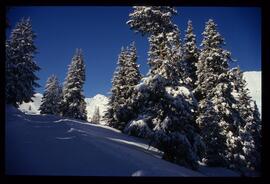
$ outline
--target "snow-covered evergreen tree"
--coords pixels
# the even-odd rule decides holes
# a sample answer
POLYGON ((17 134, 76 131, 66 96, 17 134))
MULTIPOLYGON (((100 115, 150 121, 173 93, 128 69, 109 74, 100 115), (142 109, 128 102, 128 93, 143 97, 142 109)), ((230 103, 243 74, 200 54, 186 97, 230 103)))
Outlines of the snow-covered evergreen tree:
POLYGON ((68 70, 67 76, 64 83, 63 90, 63 95, 61 105, 61 114, 66 117, 74 118, 76 119, 87 120, 86 104, 84 95, 83 94, 83 85, 85 81, 85 66, 81 49, 77 49, 68 70))
POLYGON ((131 28, 133 30, 142 34, 143 35, 155 35, 159 34, 163 32, 166 33, 170 32, 174 30, 176 25, 172 23, 172 16, 177 14, 177 12, 175 8, 167 6, 135 6, 133 7, 134 11, 133 12, 129 14, 130 19, 127 23, 131 28))
POLYGON ((10 39, 6 41, 6 66, 5 70, 6 80, 6 87, 5 91, 6 97, 6 103, 11 104, 17 107, 20 103, 26 102, 26 103, 31 101, 31 97, 35 94, 34 88, 40 86, 37 82, 38 78, 35 73, 41 69, 34 60, 34 56, 36 52, 36 47, 34 43, 34 40, 36 36, 32 29, 30 18, 27 19, 22 19, 16 26, 11 33, 10 39))
POLYGON ((123 125, 122 126, 123 122, 119 119, 121 119, 121 114, 119 117, 119 109, 121 106, 121 102, 124 103, 126 99, 123 99, 123 89, 125 85, 125 77, 124 79, 125 73, 125 62, 127 61, 126 52, 122 46, 120 53, 118 57, 117 67, 112 80, 111 96, 110 96, 108 105, 109 107, 105 115, 108 125, 118 129, 121 129, 123 125))
POLYGON ((92 118, 91 121, 93 123, 99 124, 100 120, 100 114, 99 107, 95 107, 95 110, 92 118))
POLYGON ((226 141, 226 137, 227 136, 222 133, 222 128, 219 123, 219 118, 212 102, 209 98, 205 98, 207 99, 202 100, 199 105, 198 111, 199 115, 196 121, 199 126, 201 130, 201 134, 206 145, 206 148, 204 156, 207 156, 202 161, 208 165, 211 166, 224 166, 227 164, 228 160, 225 159, 226 151, 227 148, 225 143, 226 141))
POLYGON ((185 80, 185 82, 190 89, 193 90, 195 89, 195 83, 197 80, 196 69, 197 71, 196 65, 199 55, 199 50, 196 45, 196 36, 193 32, 193 29, 192 22, 190 19, 188 22, 188 26, 187 28, 183 46, 183 61, 181 62, 181 66, 182 72, 181 70, 182 75, 185 80))
POLYGON ((205 142, 206 146, 206 158, 203 160, 209 165, 228 165, 228 160, 226 157, 227 152, 226 137, 228 121, 222 120, 222 115, 218 113, 224 113, 223 109, 219 110, 218 108, 225 108, 226 102, 222 101, 227 99, 223 97, 222 90, 224 86, 220 85, 217 89, 219 75, 221 75, 228 71, 228 66, 227 59, 229 59, 229 53, 221 48, 223 44, 223 39, 216 29, 216 25, 213 20, 209 20, 206 24, 203 34, 204 37, 201 45, 202 48, 197 65, 197 69, 196 73, 198 78, 196 85, 197 86, 195 90, 197 99, 199 100, 197 115, 197 119, 196 121, 199 126, 201 130, 201 134, 205 142), (222 107, 219 105, 223 102, 222 107))
POLYGON ((235 81, 230 78, 230 75, 228 63, 231 59, 230 52, 221 47, 225 44, 224 40, 218 32, 217 26, 211 18, 206 24, 203 34, 202 48, 197 65, 197 75, 198 79, 196 84, 197 86, 195 90, 197 98, 199 102, 196 122, 200 125, 201 133, 206 145, 206 156, 204 160, 208 165, 221 165, 237 169, 243 166, 240 160, 242 158, 241 151, 242 148, 241 143, 241 138, 239 135, 239 130, 242 121, 239 110, 235 107, 239 102, 235 99, 233 90, 235 81), (212 153, 218 153, 216 155, 212 153))
POLYGON ((257 108, 256 102, 252 100, 249 94, 249 90, 246 86, 246 82, 243 77, 243 73, 241 72, 239 67, 230 70, 229 75, 230 73, 230 78, 233 82, 233 95, 237 102, 234 107, 240 114, 241 119, 241 123, 239 126, 239 136, 241 140, 241 150, 239 150, 239 158, 235 159, 235 162, 240 162, 243 168, 242 169, 243 171, 246 167, 251 170, 260 170, 261 160, 261 121, 259 112, 257 108))
POLYGON ((225 44, 223 37, 222 39, 221 35, 217 31, 217 26, 211 18, 206 24, 204 32, 202 33, 203 37, 203 40, 201 45, 202 47, 197 65, 197 69, 196 73, 197 75, 197 79, 195 93, 198 100, 205 99, 208 94, 208 90, 210 92, 217 83, 219 75, 228 72, 228 60, 230 60, 230 53, 221 47, 225 44))
POLYGON ((39 109, 41 114, 50 114, 59 115, 60 113, 60 108, 61 98, 62 88, 59 83, 58 78, 54 75, 53 75, 49 77, 46 84, 44 93, 42 98, 41 105, 39 109))
POLYGON ((127 82, 126 82, 129 86, 128 93, 127 91, 128 95, 126 96, 128 96, 132 95, 134 88, 134 86, 138 84, 139 83, 141 79, 141 75, 139 70, 139 66, 137 63, 137 52, 134 40, 130 45, 129 49, 128 47, 127 50, 128 51, 127 54, 128 61, 127 63, 126 78, 127 82))
POLYGON ((137 55, 134 41, 125 51, 122 47, 118 60, 118 66, 115 71, 112 83, 111 95, 109 104, 109 108, 105 116, 107 120, 109 125, 113 127, 118 129, 123 130, 129 120, 134 116, 133 107, 131 104, 131 100, 133 95, 134 88, 140 81, 141 77, 137 63, 137 55))
POLYGON ((148 62, 150 66, 150 71, 135 88, 135 95, 133 101, 134 105, 139 109, 138 117, 130 122, 124 131, 130 134, 138 133, 138 136, 151 137, 153 144, 164 152, 163 158, 174 162, 195 168, 198 157, 202 151, 203 145, 199 135, 196 132, 195 123, 193 118, 194 108, 196 102, 192 94, 184 85, 183 81, 179 74, 179 64, 182 56, 179 35, 179 29, 171 20, 172 15, 177 13, 173 7, 148 7, 144 6, 142 7, 134 7, 134 12, 130 14, 130 20, 127 22, 133 30, 149 35, 149 41, 150 45, 148 62))

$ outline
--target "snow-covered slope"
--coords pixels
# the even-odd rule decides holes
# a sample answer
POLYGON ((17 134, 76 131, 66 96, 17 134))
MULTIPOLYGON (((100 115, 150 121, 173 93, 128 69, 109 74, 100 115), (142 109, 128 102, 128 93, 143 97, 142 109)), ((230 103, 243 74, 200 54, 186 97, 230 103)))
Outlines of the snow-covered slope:
POLYGON ((254 100, 255 100, 258 106, 258 108, 261 114, 261 71, 246 71, 248 72, 244 72, 244 78, 247 82, 247 87, 250 91, 250 94, 254 100))
POLYGON ((32 97, 33 102, 25 103, 21 104, 19 107, 19 109, 23 112, 31 114, 38 114, 41 112, 38 110, 41 104, 41 100, 43 95, 39 93, 37 93, 33 96, 35 97, 32 97))
MULTIPOLYGON (((104 115, 106 110, 107 110, 108 98, 106 96, 99 94, 95 95, 94 97, 90 98, 86 98, 85 100, 87 104, 86 111, 87 109, 87 113, 88 121, 90 121, 93 116, 94 112, 96 107, 99 107, 99 109, 101 117, 105 116, 104 115)), ((104 124, 104 122, 101 118, 101 124, 104 124)))
POLYGON ((132 137, 121 133, 117 130, 101 125, 94 125, 81 121, 69 119, 64 119, 60 117, 49 115, 35 115, 25 114, 11 106, 6 106, 5 147, 5 170, 7 175, 75 175, 82 176, 86 175, 91 176, 201 176, 204 174, 168 162, 161 159, 159 151, 151 146, 149 150, 146 140, 132 137))

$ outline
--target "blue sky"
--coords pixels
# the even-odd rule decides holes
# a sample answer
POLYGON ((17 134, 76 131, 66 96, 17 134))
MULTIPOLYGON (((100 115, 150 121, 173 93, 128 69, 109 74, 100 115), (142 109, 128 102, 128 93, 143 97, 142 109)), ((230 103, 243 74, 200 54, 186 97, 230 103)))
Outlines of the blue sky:
MULTIPOLYGON (((36 75, 41 79, 37 82, 43 87, 36 89, 37 92, 43 93, 45 83, 48 77, 53 74, 57 75, 61 82, 63 82, 73 55, 76 48, 82 48, 86 67, 86 81, 84 87, 84 93, 86 97, 91 97, 98 93, 100 94, 107 95, 111 87, 111 79, 116 66, 118 55, 122 46, 127 46, 134 40, 136 43, 138 54, 138 61, 141 73, 145 75, 148 70, 147 59, 148 43, 147 38, 133 32, 126 23, 129 14, 133 8, 125 6, 121 7, 113 6, 104 7, 100 6, 95 7, 87 6, 82 7, 78 6, 58 7, 25 7, 14 7, 9 11, 8 16, 12 29, 19 20, 23 17, 31 17, 33 29, 37 35, 36 42, 38 53, 35 58, 37 63, 42 69, 36 75)), ((232 52, 232 57, 238 61, 229 65, 232 67, 239 65, 243 71, 256 71, 261 70, 261 9, 254 7, 176 7, 179 15, 174 18, 174 22, 179 26, 181 33, 181 38, 183 38, 186 28, 188 19, 192 20, 195 34, 197 35, 197 46, 201 43, 205 22, 211 17, 218 25, 218 30, 225 39, 226 43, 225 48, 232 52)), ((7 30, 8 39, 11 31, 7 30)))

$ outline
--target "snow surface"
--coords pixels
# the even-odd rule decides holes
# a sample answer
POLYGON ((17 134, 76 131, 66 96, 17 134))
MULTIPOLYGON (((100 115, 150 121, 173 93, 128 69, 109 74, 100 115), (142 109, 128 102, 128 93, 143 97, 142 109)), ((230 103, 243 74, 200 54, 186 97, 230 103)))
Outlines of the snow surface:
POLYGON ((65 119, 51 115, 37 115, 25 114, 11 106, 6 106, 6 124, 5 131, 6 135, 5 144, 5 170, 7 175, 51 175, 102 176, 205 176, 200 173, 163 160, 161 158, 160 152, 156 149, 151 147, 148 150, 148 145, 145 140, 129 136, 121 133, 117 130, 103 125, 96 125, 73 119, 65 119))
POLYGON ((5 170, 7 175, 45 175, 106 176, 239 176, 237 173, 223 168, 212 168, 201 166, 197 172, 166 161, 161 159, 161 152, 157 149, 149 146, 146 140, 126 135, 115 129, 102 125, 90 124, 84 121, 63 118, 52 115, 39 115, 25 114, 11 106, 6 106, 5 147, 5 170))
POLYGON ((243 77, 244 75, 244 78, 247 82, 247 87, 250 91, 250 95, 252 96, 252 99, 256 101, 260 114, 261 112, 261 71, 246 71, 248 72, 244 72, 243 77))

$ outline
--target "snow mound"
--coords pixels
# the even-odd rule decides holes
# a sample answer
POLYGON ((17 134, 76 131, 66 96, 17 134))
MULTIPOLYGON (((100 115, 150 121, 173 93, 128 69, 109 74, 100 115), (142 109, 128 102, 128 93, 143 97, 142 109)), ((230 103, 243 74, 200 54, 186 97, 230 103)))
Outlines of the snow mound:
POLYGON ((258 108, 261 114, 261 71, 248 71, 243 73, 243 76, 247 83, 247 87, 250 91, 250 96, 251 94, 252 99, 256 101, 258 108))

